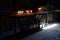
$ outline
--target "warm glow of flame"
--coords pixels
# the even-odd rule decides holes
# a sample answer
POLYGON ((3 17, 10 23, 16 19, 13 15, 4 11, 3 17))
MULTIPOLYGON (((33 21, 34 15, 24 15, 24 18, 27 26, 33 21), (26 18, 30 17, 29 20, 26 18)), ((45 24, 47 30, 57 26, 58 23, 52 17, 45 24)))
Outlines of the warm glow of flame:
POLYGON ((30 10, 26 10, 27 15, 28 14, 32 14, 30 12, 30 10))
POLYGON ((42 12, 43 10, 40 6, 38 9, 38 12, 42 12))
POLYGON ((32 13, 32 10, 30 10, 30 13, 32 13))
POLYGON ((38 10, 42 10, 42 8, 38 8, 38 10))
POLYGON ((29 10, 26 10, 26 13, 29 13, 29 10))
POLYGON ((21 15, 25 12, 23 11, 18 11, 17 14, 19 15, 21 15))

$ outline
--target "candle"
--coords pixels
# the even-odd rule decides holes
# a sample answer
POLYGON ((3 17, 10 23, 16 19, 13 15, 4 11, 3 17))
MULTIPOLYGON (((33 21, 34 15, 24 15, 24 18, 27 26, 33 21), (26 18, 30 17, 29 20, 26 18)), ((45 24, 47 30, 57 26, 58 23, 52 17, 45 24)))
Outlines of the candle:
POLYGON ((17 14, 19 15, 21 15, 25 12, 23 11, 18 11, 17 14))
POLYGON ((30 13, 32 13, 32 10, 30 10, 30 13))
POLYGON ((42 12, 43 10, 40 6, 38 9, 38 12, 42 12))
POLYGON ((26 13, 29 14, 30 14, 29 10, 26 10, 26 13))

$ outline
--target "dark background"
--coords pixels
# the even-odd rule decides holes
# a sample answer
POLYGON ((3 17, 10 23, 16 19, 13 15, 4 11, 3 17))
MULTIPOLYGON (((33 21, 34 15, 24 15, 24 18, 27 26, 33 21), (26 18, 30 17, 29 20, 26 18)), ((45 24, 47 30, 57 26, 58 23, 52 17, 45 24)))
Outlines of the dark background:
POLYGON ((15 11, 19 9, 24 9, 22 10, 29 9, 34 9, 35 10, 38 6, 42 5, 40 6, 43 6, 47 5, 48 2, 49 4, 54 6, 56 9, 60 9, 60 1, 58 0, 0 0, 0 10, 6 10, 15 11))

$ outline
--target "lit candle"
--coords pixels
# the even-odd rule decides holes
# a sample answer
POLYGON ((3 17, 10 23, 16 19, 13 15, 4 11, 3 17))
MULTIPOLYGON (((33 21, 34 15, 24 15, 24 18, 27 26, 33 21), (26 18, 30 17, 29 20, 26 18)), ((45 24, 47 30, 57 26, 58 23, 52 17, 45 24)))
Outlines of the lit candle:
POLYGON ((29 10, 26 10, 26 13, 29 14, 30 14, 29 10))
POLYGON ((30 13, 32 13, 32 10, 30 10, 30 13))
POLYGON ((17 14, 19 15, 21 15, 25 12, 23 11, 18 11, 17 14))
POLYGON ((40 6, 38 9, 38 12, 42 12, 43 10, 40 6))

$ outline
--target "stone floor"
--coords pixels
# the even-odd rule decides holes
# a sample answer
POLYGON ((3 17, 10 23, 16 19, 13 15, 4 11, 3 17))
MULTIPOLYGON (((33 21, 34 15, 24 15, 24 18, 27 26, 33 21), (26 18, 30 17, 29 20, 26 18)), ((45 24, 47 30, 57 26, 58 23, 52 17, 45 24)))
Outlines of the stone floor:
POLYGON ((52 28, 46 28, 48 29, 45 28, 42 30, 38 32, 32 34, 21 39, 19 40, 60 40, 60 23, 54 23, 48 26, 52 28), (51 26, 55 25, 54 26, 54 27, 51 26))

